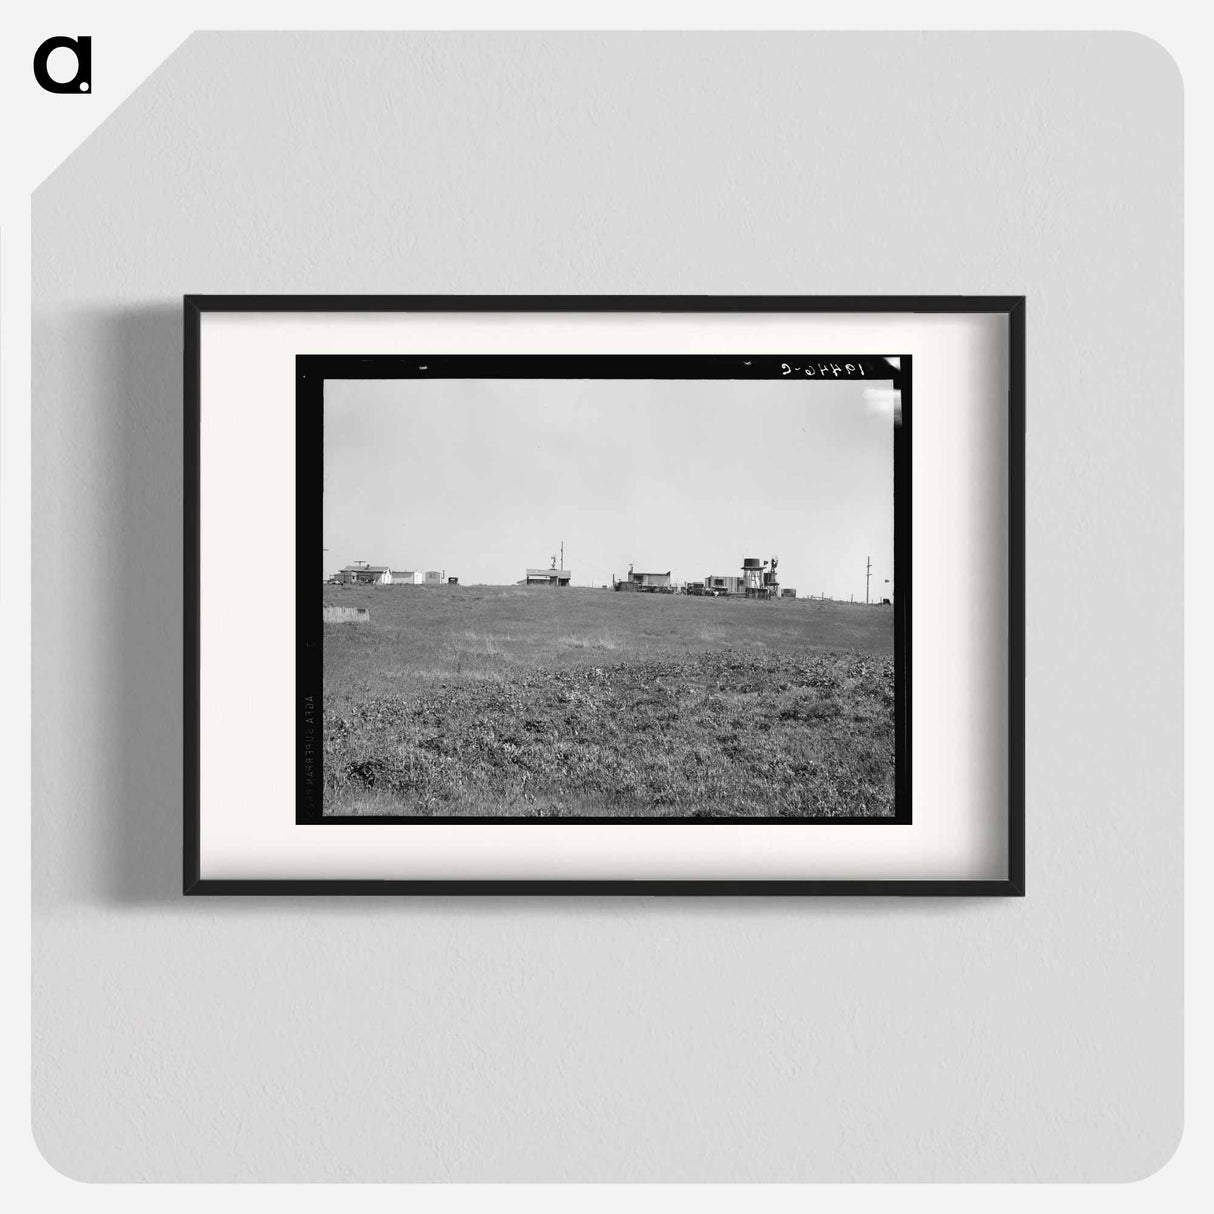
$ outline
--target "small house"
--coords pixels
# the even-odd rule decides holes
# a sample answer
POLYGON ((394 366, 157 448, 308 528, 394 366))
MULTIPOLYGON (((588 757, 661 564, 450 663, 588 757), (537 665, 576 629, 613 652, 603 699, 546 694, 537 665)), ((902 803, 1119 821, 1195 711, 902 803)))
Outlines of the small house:
POLYGON ((344 567, 337 576, 343 585, 353 585, 387 586, 392 584, 392 573, 388 567, 374 566, 361 563, 358 563, 344 567))
POLYGON ((671 571, 659 572, 647 572, 635 571, 630 568, 627 580, 616 581, 616 589, 634 592, 665 593, 673 593, 673 587, 671 579, 671 571))
POLYGON ((563 569, 551 568, 527 568, 524 585, 531 586, 543 586, 568 587, 571 583, 571 571, 563 569))
POLYGON ((391 585, 395 586, 416 585, 420 582, 420 575, 417 571, 391 570, 391 585))

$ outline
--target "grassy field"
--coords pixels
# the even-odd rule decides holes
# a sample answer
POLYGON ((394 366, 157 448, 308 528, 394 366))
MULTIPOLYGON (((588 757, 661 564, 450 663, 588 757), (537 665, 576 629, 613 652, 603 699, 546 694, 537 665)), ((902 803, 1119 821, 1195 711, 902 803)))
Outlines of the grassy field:
POLYGON ((891 609, 807 600, 768 602, 521 587, 351 588, 324 586, 325 605, 366 606, 372 622, 324 625, 324 797, 325 813, 538 816, 884 816, 893 814, 894 702, 893 626, 891 609))

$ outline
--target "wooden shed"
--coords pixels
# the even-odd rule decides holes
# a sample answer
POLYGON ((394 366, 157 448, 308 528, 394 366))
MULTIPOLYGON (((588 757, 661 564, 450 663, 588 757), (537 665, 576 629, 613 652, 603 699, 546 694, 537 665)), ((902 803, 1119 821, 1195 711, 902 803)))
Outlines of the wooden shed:
POLYGON ((551 568, 528 568, 526 572, 525 581, 526 586, 541 586, 568 587, 571 583, 571 571, 563 569, 551 568))

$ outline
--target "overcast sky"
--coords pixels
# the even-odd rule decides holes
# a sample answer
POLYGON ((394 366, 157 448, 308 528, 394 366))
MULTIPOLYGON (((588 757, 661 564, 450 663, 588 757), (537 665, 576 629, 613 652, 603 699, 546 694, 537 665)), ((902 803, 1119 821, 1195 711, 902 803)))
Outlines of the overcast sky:
POLYGON ((403 569, 438 569, 467 583, 511 584, 523 578, 526 567, 548 566, 563 538, 574 585, 603 584, 629 570, 672 571, 676 581, 739 573, 743 556, 780 557, 779 580, 801 593, 864 599, 866 557, 871 556, 874 598, 890 593, 883 580, 893 577, 893 395, 888 382, 750 381, 465 380, 327 380, 325 390, 324 540, 326 574, 356 560, 403 569))

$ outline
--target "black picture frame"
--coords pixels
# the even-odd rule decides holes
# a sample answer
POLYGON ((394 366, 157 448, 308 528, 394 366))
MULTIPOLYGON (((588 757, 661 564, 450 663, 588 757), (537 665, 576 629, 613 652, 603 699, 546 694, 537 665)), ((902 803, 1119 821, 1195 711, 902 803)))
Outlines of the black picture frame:
MULTIPOLYGON (((1024 536, 1025 300, 1024 296, 439 296, 185 295, 184 300, 184 721, 183 892, 188 895, 511 895, 810 896, 1024 896, 1024 536), (204 312, 519 312, 564 312, 651 313, 980 313, 1004 315, 1008 328, 1008 669, 1007 874, 998 880, 537 880, 203 879, 200 872, 200 459, 201 327, 204 312)), ((906 665, 901 691, 909 696, 909 592, 895 629, 906 665)), ((323 370, 322 355, 297 358, 297 375, 323 370)), ((909 542, 905 527, 899 543, 905 570, 909 565, 909 542)), ((897 492, 909 493, 907 460, 897 492)), ((898 748, 909 764, 909 745, 898 748)), ((902 716, 909 738, 909 713, 902 716)))

